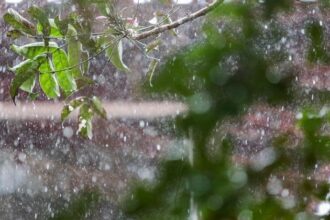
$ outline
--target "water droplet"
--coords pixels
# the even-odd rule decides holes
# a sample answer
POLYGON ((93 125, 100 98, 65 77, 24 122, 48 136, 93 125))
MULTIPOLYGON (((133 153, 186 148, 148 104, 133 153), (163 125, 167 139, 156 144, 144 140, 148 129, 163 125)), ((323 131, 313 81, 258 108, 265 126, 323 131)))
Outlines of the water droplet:
POLYGON ((142 119, 139 123, 139 125, 141 128, 145 127, 145 123, 142 119))
POLYGON ((282 184, 281 180, 278 179, 278 178, 274 176, 270 178, 267 184, 267 192, 270 194, 275 195, 279 194, 282 190, 282 184))

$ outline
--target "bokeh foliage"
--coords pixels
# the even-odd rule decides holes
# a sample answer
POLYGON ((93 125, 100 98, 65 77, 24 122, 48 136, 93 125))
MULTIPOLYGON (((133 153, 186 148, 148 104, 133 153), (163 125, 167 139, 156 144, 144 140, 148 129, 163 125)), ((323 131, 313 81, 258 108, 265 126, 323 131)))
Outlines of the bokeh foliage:
POLYGON ((86 189, 75 196, 67 207, 63 208, 60 210, 51 218, 49 219, 56 220, 65 220, 80 219, 84 219, 87 217, 91 216, 96 210, 97 206, 101 201, 101 196, 99 192, 97 190, 93 189, 86 189))
MULTIPOLYGON (((329 162, 329 136, 323 131, 329 122, 329 115, 327 107, 320 110, 305 110, 297 115, 297 127, 302 133, 302 138, 297 147, 291 147, 290 134, 281 134, 270 144, 276 159, 263 167, 258 167, 238 165, 232 161, 233 143, 229 135, 218 144, 217 150, 210 155, 210 141, 215 133, 214 128, 225 119, 239 117, 253 103, 266 103, 270 105, 288 105, 300 95, 293 92, 294 87, 295 67, 290 63, 286 50, 268 51, 263 46, 263 42, 271 45, 287 35, 286 30, 279 26, 274 18, 278 12, 283 13, 292 10, 292 1, 273 1, 269 0, 260 5, 252 1, 245 4, 235 3, 221 4, 208 17, 203 27, 204 39, 183 49, 167 59, 154 79, 152 89, 146 85, 148 92, 178 95, 188 102, 190 109, 188 114, 177 118, 176 123, 179 135, 191 138, 193 145, 193 163, 187 159, 166 161, 162 163, 157 181, 151 186, 138 186, 124 202, 124 206, 129 214, 137 219, 187 219, 195 208, 200 219, 312 219, 316 217, 307 209, 311 198, 323 200, 328 192, 328 184, 307 177, 318 162, 329 162), (287 205, 289 202, 268 192, 266 187, 271 177, 279 173, 291 173, 293 167, 305 174, 302 178, 294 179, 295 200, 292 206, 287 205)), ((306 33, 311 42, 306 57, 306 62, 315 63, 327 63, 328 58, 325 46, 324 29, 316 22, 306 25, 306 33)))

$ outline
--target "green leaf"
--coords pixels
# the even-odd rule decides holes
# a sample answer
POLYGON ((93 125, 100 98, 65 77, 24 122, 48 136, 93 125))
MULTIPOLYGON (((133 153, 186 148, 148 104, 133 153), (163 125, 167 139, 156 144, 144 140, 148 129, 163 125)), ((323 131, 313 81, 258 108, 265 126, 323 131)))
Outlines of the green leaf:
POLYGON ((89 105, 85 103, 80 108, 78 120, 79 124, 77 132, 78 132, 78 134, 85 138, 93 139, 92 138, 92 124, 93 110, 89 105))
POLYGON ((103 16, 109 16, 111 12, 109 6, 108 8, 108 4, 104 1, 99 2, 95 3, 97 4, 97 7, 100 12, 103 16))
POLYGON ((77 89, 77 86, 71 70, 68 69, 69 67, 68 59, 66 54, 64 50, 60 49, 53 53, 53 57, 52 55, 55 72, 59 85, 66 95, 70 94, 71 93, 77 89), (64 70, 62 71, 59 70, 64 70))
POLYGON ((153 59, 150 63, 148 67, 148 71, 147 71, 146 75, 149 76, 149 83, 151 87, 153 86, 152 83, 152 79, 155 71, 159 63, 159 61, 157 59, 153 59))
POLYGON ((102 103, 98 97, 94 96, 92 98, 92 105, 96 113, 100 116, 105 119, 107 119, 107 114, 105 109, 103 108, 102 103))
POLYGON ((311 62, 318 62, 329 63, 330 61, 330 56, 326 49, 325 45, 326 43, 325 36, 325 29, 321 24, 320 26, 319 22, 314 21, 307 25, 306 29, 307 33, 307 35, 310 39, 310 45, 308 49, 307 56, 308 60, 311 62))
POLYGON ((7 32, 7 36, 8 38, 12 38, 14 40, 24 35, 24 33, 22 31, 15 29, 13 30, 11 30, 7 32))
POLYGON ((68 58, 69 66, 71 67, 75 67, 72 69, 72 73, 74 77, 78 77, 82 75, 80 69, 79 70, 81 56, 82 50, 82 46, 80 42, 78 41, 77 34, 76 30, 74 29, 72 25, 69 25, 68 31, 66 37, 68 52, 68 58))
POLYGON ((89 62, 87 60, 89 59, 89 55, 88 51, 82 51, 81 55, 81 59, 83 63, 81 63, 81 70, 83 74, 87 74, 89 69, 89 62))
POLYGON ((20 86, 20 89, 27 92, 31 94, 32 92, 33 94, 33 89, 34 89, 37 77, 37 74, 33 75, 35 76, 32 76, 20 86))
POLYGON ((41 73, 39 77, 39 82, 41 87, 43 91, 47 96, 48 98, 52 99, 60 96, 60 93, 58 83, 56 78, 54 74, 50 73, 41 73))
MULTIPOLYGON (((34 6, 33 6, 28 9, 28 13, 39 22, 42 27, 42 32, 44 36, 44 37, 48 37, 50 35, 51 31, 51 27, 47 14, 41 8, 34 6)), ((45 45, 47 46, 47 41, 45 41, 45 45)))
POLYGON ((86 86, 94 84, 94 81, 91 79, 85 76, 81 76, 81 77, 76 78, 76 81, 78 90, 79 90, 86 86))
POLYGON ((30 101, 32 101, 36 100, 36 99, 39 95, 39 93, 29 93, 29 97, 28 95, 30 101))
POLYGON ((16 11, 15 10, 10 8, 7 12, 3 17, 5 22, 13 27, 13 28, 28 34, 31 35, 36 35, 36 29, 34 25, 35 24, 33 24, 22 16, 16 11))
MULTIPOLYGON (((56 71, 56 75, 59 84, 63 91, 68 94, 77 89, 76 83, 73 77, 73 74, 71 70, 68 70, 69 66, 68 57, 63 49, 59 49, 58 45, 54 42, 49 42, 49 46, 48 48, 50 53, 52 53, 52 61, 54 65, 54 70, 56 71), (63 71, 58 70, 68 69, 63 71)), ((34 43, 28 44, 20 47, 15 45, 11 45, 11 49, 20 55, 31 59, 38 55, 47 53, 48 52, 47 48, 43 42, 36 42, 34 43)), ((46 68, 40 71, 44 73, 52 71, 46 63, 46 68)))
POLYGON ((58 82, 54 73, 50 73, 55 70, 54 69, 53 65, 50 59, 48 59, 48 62, 43 63, 39 68, 40 73, 39 77, 39 81, 40 85, 41 88, 48 98, 52 99, 60 96, 60 94, 58 82))
MULTIPOLYGON (((50 29, 51 27, 49 36, 52 37, 62 37, 62 35, 59 28, 58 27, 55 22, 54 19, 49 19, 50 29)), ((37 30, 38 34, 42 34, 43 32, 43 27, 39 21, 37 25, 37 30)))
POLYGON ((146 53, 148 53, 152 51, 153 50, 157 49, 157 48, 161 43, 160 39, 156 39, 158 40, 155 40, 151 42, 147 45, 145 49, 146 51, 146 53))
POLYGON ((18 89, 22 86, 22 84, 31 78, 32 75, 36 73, 32 70, 30 70, 23 73, 17 74, 17 75, 12 81, 10 85, 10 94, 15 104, 15 97, 16 97, 18 93, 18 89))
MULTIPOLYGON (((10 70, 15 72, 16 73, 15 77, 12 81, 10 87, 10 94, 14 102, 15 102, 15 97, 16 97, 18 93, 18 89, 26 82, 31 78, 35 76, 35 75, 38 71, 38 68, 40 64, 36 61, 32 60, 26 60, 26 61, 10 69, 10 70)), ((24 87, 26 90, 30 90, 28 81, 24 87)), ((33 86, 31 85, 30 85, 31 88, 33 86)), ((31 90, 32 91, 33 87, 31 90)))
POLYGON ((69 104, 65 105, 62 110, 61 114, 61 118, 62 122, 67 119, 67 118, 71 113, 73 111, 77 108, 82 105, 85 100, 85 98, 83 97, 79 97, 69 102, 69 104))
POLYGON ((70 29, 74 30, 75 34, 72 36, 75 38, 79 40, 79 41, 85 48, 92 49, 90 46, 94 46, 94 41, 91 37, 91 24, 89 19, 82 19, 81 16, 75 13, 70 13, 68 18, 69 20, 68 33, 70 30, 70 29))
MULTIPOLYGON (((11 45, 11 49, 18 54, 27 58, 32 59, 39 55, 43 54, 48 52, 44 42, 36 42, 28 44, 21 46, 11 45)), ((58 47, 57 43, 53 42, 49 42, 49 52, 52 52, 58 49, 58 47)))
POLYGON ((25 71, 29 68, 31 68, 28 66, 32 64, 30 63, 34 61, 29 59, 27 60, 26 60, 20 63, 13 67, 9 67, 9 70, 16 73, 16 71, 25 71))
POLYGON ((67 19, 61 20, 60 21, 59 16, 56 16, 54 20, 55 23, 58 28, 59 31, 62 36, 66 36, 68 29, 69 20, 67 19))
POLYGON ((127 72, 129 71, 129 69, 125 64, 122 59, 123 51, 122 41, 121 40, 117 43, 116 41, 112 41, 114 42, 110 44, 112 45, 106 46, 108 47, 106 50, 106 55, 110 60, 114 66, 120 70, 127 72))
POLYGON ((93 189, 84 189, 84 190, 80 192, 76 195, 72 196, 72 198, 68 205, 69 206, 65 206, 61 209, 55 213, 54 217, 48 219, 51 220, 61 220, 80 219, 84 219, 87 217, 85 216, 90 216, 96 212, 97 210, 98 209, 94 208, 99 206, 102 200, 102 195, 97 190, 93 189))

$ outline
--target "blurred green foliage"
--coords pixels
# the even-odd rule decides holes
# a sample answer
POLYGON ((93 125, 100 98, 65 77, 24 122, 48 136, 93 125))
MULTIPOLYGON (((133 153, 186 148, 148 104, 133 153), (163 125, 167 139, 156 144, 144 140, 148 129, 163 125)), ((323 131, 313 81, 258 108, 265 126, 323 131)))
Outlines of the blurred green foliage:
MULTIPOLYGON (((264 166, 258 167, 238 165, 231 162, 233 143, 229 136, 218 143, 217 150, 210 155, 209 148, 215 126, 228 117, 239 117, 252 103, 268 103, 268 105, 289 105, 298 94, 293 93, 293 79, 297 73, 290 61, 285 47, 278 51, 266 50, 266 44, 272 46, 288 33, 272 19, 281 10, 295 10, 290 7, 293 1, 275 1, 269 0, 260 6, 253 2, 249 4, 229 3, 220 5, 208 17, 203 27, 204 39, 183 49, 167 59, 154 79, 152 89, 146 85, 148 92, 180 95, 189 105, 189 113, 176 119, 176 123, 179 135, 191 138, 193 143, 194 161, 178 160, 164 161, 160 167, 159 176, 156 182, 150 186, 137 186, 123 203, 127 213, 137 219, 187 219, 192 216, 191 212, 195 210, 199 219, 312 219, 316 218, 308 209, 310 198, 324 200, 328 191, 328 184, 306 177, 312 174, 316 164, 329 161, 330 151, 329 135, 323 130, 329 122, 328 109, 324 108, 319 111, 307 110, 297 114, 297 126, 302 132, 303 137, 295 147, 290 146, 290 134, 281 134, 270 143, 270 153, 275 159, 264 166), (267 188, 271 179, 278 174, 294 172, 301 172, 302 178, 293 177, 294 185, 292 189, 294 196, 284 198, 272 195, 272 187, 276 189, 276 184, 267 188)), ((313 21, 306 26, 307 36, 310 40, 310 46, 305 59, 312 63, 327 63, 328 58, 325 46, 324 28, 313 21)))
POLYGON ((322 21, 313 21, 308 24, 307 25, 306 29, 310 39, 310 45, 308 53, 308 60, 311 62, 318 62, 322 63, 329 64, 330 60, 328 49, 326 45, 325 38, 325 31, 323 27, 322 26, 322 21))
POLYGON ((60 210, 56 213, 54 217, 53 217, 49 219, 56 220, 74 220, 85 219, 91 216, 96 207, 100 202, 101 200, 101 196, 99 192, 97 190, 93 189, 88 189, 90 190, 85 190, 81 192, 72 198, 72 200, 68 206, 60 210))

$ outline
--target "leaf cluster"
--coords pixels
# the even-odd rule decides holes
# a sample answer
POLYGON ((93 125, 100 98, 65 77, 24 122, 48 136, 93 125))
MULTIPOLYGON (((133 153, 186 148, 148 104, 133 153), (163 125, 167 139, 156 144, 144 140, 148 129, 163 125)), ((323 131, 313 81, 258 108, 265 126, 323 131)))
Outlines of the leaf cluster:
MULTIPOLYGON (((51 19, 45 10, 34 5, 27 10, 32 20, 24 17, 16 11, 12 9, 8 10, 3 17, 5 22, 12 28, 7 32, 7 36, 14 40, 20 38, 27 38, 37 40, 34 42, 25 44, 21 46, 13 44, 10 47, 12 51, 23 57, 23 61, 10 69, 15 75, 10 86, 10 94, 14 102, 20 90, 28 93, 31 98, 35 99, 38 95, 37 82, 43 93, 50 99, 56 99, 61 97, 61 92, 64 97, 69 98, 84 87, 93 84, 92 80, 88 78, 90 60, 96 56, 104 52, 106 56, 116 68, 127 73, 129 69, 123 61, 123 45, 122 41, 127 33, 122 21, 113 9, 112 4, 107 4, 99 2, 97 5, 102 13, 108 18, 109 26, 102 34, 93 34, 88 26, 81 16, 73 13, 62 19, 57 16, 51 19)), ((78 132, 82 136, 91 138, 92 134, 91 125, 92 116, 96 113, 106 118, 105 113, 98 98, 94 97, 89 98, 87 96, 84 100, 90 100, 80 106, 79 120, 80 124, 86 121, 86 126, 80 126, 78 132), (88 113, 92 108, 93 112, 88 113)), ((76 102, 83 99, 78 98, 69 103, 76 102)))

